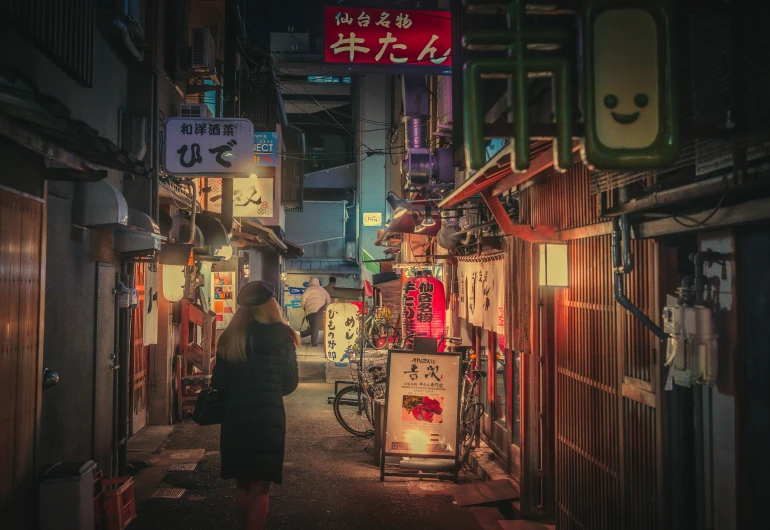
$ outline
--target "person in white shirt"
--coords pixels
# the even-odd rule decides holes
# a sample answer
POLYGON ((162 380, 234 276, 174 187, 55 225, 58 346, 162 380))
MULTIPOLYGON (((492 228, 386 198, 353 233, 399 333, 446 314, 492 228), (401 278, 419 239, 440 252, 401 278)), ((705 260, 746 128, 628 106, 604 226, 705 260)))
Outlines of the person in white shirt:
POLYGON ((311 278, 308 286, 302 296, 301 300, 301 304, 310 327, 300 333, 304 337, 310 335, 312 346, 317 346, 317 340, 323 318, 323 312, 327 305, 331 303, 331 299, 327 290, 321 287, 319 278, 311 278))

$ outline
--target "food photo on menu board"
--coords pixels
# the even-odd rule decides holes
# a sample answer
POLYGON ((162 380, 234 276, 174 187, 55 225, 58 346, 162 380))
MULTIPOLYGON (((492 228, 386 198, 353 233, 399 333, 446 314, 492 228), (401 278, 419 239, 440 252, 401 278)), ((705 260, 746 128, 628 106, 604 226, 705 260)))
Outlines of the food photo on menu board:
POLYGON ((403 398, 402 421, 407 422, 424 422, 437 424, 442 422, 443 405, 443 397, 432 398, 428 396, 406 395, 403 398))

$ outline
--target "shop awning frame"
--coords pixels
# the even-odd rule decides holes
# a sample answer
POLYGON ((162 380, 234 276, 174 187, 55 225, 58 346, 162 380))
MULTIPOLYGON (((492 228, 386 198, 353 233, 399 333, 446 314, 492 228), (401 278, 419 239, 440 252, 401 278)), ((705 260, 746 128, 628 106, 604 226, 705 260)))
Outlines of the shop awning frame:
POLYGON ((280 255, 290 259, 299 258, 305 253, 301 246, 280 237, 271 229, 255 219, 247 218, 242 218, 242 231, 233 230, 232 235, 231 244, 244 248, 253 246, 258 247, 270 246, 280 255), (239 246, 239 241, 242 242, 239 246))
MULTIPOLYGON (((509 189, 522 184, 554 166, 553 152, 551 148, 542 152, 533 159, 528 170, 522 173, 514 173, 511 168, 511 158, 513 154, 513 146, 510 142, 469 179, 437 205, 442 209, 451 208, 469 199, 479 193, 505 235, 512 235, 533 243, 542 242, 554 242, 559 240, 555 226, 541 225, 534 227, 514 224, 497 197, 509 189)), ((579 142, 574 141, 572 150, 573 156, 573 163, 579 161, 579 142)))

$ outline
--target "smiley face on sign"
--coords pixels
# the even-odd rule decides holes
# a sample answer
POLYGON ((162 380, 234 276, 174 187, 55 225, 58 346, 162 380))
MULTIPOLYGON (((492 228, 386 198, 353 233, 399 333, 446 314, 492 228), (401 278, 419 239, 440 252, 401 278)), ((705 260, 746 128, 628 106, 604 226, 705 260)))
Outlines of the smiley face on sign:
POLYGON ((596 90, 594 94, 596 111, 595 115, 598 139, 607 147, 618 149, 635 149, 648 147, 657 139, 659 129, 658 62, 656 25, 650 14, 640 9, 614 9, 597 16, 595 27, 596 42, 595 59, 596 90))
POLYGON ((634 4, 617 4, 611 0, 585 0, 583 14, 586 25, 585 37, 586 131, 582 152, 584 162, 590 169, 642 169, 664 167, 671 164, 678 158, 680 143, 676 94, 673 80, 671 7, 670 0, 651 0, 634 4))

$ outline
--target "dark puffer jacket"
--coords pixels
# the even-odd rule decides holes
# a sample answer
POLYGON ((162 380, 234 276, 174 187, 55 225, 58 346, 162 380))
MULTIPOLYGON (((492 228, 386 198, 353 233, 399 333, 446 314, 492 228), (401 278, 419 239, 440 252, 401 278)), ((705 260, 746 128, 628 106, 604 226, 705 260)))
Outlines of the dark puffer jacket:
POLYGON ((226 416, 221 426, 221 478, 226 479, 236 478, 269 480, 280 484, 282 480, 286 424, 283 397, 294 391, 298 384, 298 368, 295 348, 289 327, 282 323, 264 324, 256 322, 249 325, 246 342, 246 363, 230 363, 218 356, 212 378, 212 386, 223 393, 226 403, 226 416))

